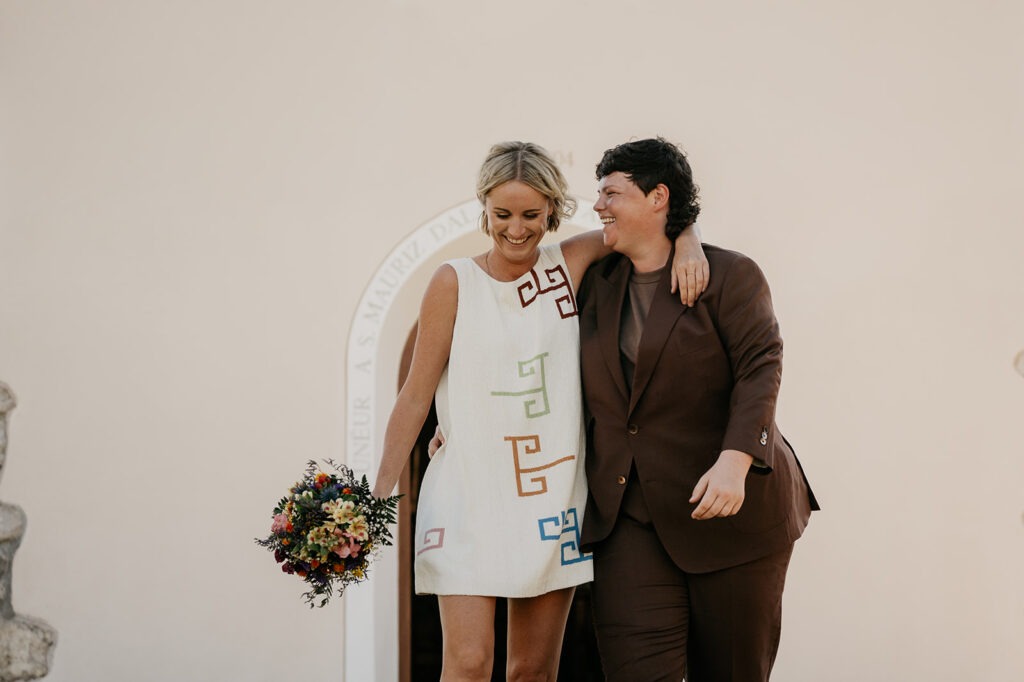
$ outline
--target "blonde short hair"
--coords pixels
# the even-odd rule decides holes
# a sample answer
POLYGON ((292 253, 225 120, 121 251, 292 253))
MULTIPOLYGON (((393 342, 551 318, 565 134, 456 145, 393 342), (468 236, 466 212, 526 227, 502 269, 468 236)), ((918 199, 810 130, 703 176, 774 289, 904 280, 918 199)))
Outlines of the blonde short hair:
MULTIPOLYGON (((496 187, 513 180, 526 184, 550 200, 553 208, 547 222, 546 231, 555 231, 563 219, 569 219, 574 213, 578 204, 568 193, 568 185, 563 175, 548 152, 538 145, 526 142, 513 141, 500 143, 492 146, 479 171, 477 186, 477 197, 483 206, 489 192, 496 187)), ((480 228, 485 234, 489 234, 486 211, 481 211, 480 228)))

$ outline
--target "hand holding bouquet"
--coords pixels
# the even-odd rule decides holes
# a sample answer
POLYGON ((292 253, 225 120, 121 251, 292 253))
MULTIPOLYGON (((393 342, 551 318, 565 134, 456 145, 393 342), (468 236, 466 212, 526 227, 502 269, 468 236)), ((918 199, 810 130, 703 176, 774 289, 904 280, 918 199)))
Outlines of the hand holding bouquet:
POLYGON ((324 473, 313 460, 309 462, 304 475, 279 502, 275 508, 269 537, 255 541, 272 552, 285 573, 299 575, 311 589, 302 595, 310 606, 327 604, 336 588, 339 597, 348 585, 365 579, 371 560, 381 546, 393 544, 389 524, 394 524, 399 497, 373 498, 365 476, 357 483, 350 468, 328 462, 336 473, 324 473))

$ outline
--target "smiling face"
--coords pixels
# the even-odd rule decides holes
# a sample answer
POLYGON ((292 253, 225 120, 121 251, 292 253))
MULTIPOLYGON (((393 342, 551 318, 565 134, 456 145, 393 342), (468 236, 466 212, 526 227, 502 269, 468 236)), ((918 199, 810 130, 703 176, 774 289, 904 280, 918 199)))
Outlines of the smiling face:
POLYGON ((510 264, 532 266, 536 251, 548 225, 548 218, 552 211, 552 203, 547 197, 523 182, 512 180, 493 188, 486 196, 484 208, 493 244, 494 255, 502 258, 510 264))
POLYGON ((646 195, 625 173, 617 171, 601 178, 599 182, 599 195, 594 207, 604 226, 603 231, 604 245, 628 256, 640 249, 653 237, 664 236, 664 201, 663 192, 660 185, 646 195))

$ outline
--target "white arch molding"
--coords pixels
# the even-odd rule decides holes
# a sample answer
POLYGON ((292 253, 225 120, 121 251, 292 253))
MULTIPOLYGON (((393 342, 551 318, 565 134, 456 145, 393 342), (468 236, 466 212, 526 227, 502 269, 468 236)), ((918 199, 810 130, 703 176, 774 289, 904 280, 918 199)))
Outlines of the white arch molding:
MULTIPOLYGON (((381 405, 377 395, 377 375, 382 347, 382 328, 400 291, 414 273, 444 247, 477 229, 480 206, 475 199, 454 207, 421 225, 400 242, 385 258, 372 277, 358 304, 348 337, 346 369, 346 414, 345 461, 357 477, 365 475, 372 480, 380 455, 379 440, 392 404, 381 405)), ((374 570, 367 582, 348 591, 342 600, 344 611, 344 678, 345 682, 398 681, 398 572, 374 570)), ((601 228, 591 201, 578 199, 578 211, 566 224, 587 230, 601 228)), ((403 328, 409 330, 416 319, 414 312, 403 328)))

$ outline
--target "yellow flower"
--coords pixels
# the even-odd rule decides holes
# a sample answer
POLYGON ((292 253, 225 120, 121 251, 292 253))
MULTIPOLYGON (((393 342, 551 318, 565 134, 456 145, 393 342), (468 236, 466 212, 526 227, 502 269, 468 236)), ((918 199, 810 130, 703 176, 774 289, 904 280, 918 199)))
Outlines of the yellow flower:
POLYGON ((364 516, 354 516, 350 519, 347 531, 354 539, 360 542, 365 542, 368 538, 368 526, 364 516))
POLYGON ((307 535, 307 542, 311 544, 315 544, 321 547, 323 552, 329 551, 338 544, 338 537, 333 533, 333 528, 325 525, 312 529, 307 535))
POLYGON ((330 520, 334 523, 340 525, 347 523, 354 514, 355 506, 353 502, 336 500, 327 502, 322 505, 322 510, 330 515, 330 520))

